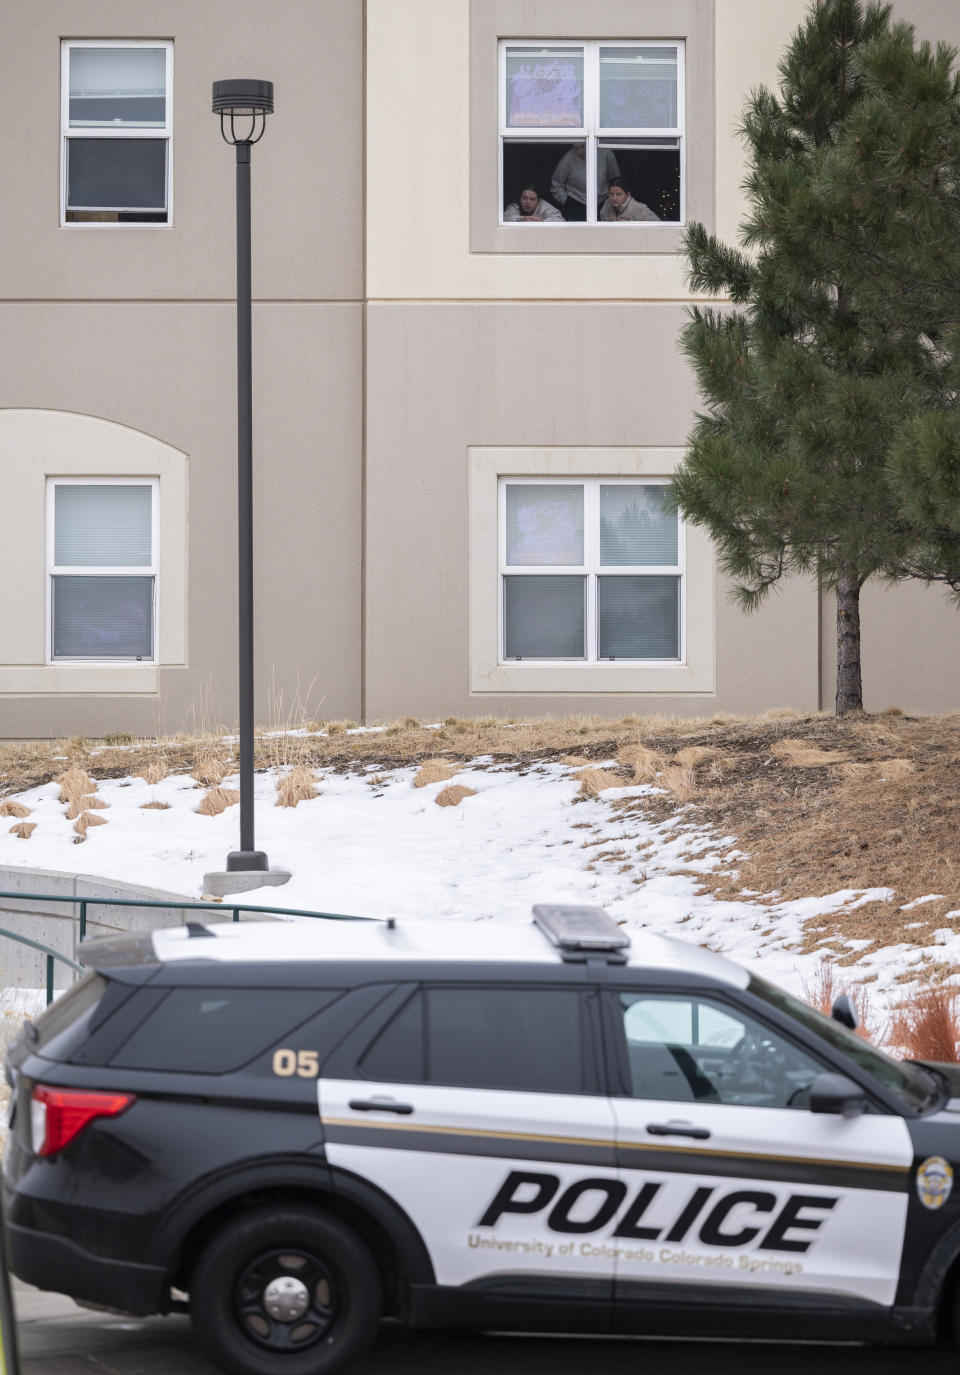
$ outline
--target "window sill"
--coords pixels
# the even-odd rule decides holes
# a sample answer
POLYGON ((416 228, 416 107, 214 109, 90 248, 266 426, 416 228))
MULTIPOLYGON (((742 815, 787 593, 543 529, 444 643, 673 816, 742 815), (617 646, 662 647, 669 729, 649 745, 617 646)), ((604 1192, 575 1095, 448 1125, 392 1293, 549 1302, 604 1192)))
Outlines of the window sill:
POLYGON ((494 253, 634 254, 677 254, 681 252, 685 225, 677 223, 592 224, 566 222, 537 225, 515 223, 483 226, 476 226, 471 240, 471 251, 475 253, 494 253))

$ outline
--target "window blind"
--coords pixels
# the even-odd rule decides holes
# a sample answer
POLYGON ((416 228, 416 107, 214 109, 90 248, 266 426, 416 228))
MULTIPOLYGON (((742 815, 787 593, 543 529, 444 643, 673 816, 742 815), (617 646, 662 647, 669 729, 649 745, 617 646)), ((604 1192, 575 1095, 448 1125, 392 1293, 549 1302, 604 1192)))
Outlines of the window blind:
POLYGON ((152 563, 152 486, 140 484, 107 484, 84 483, 55 485, 54 548, 55 567, 149 567, 152 563))
POLYGON ((53 579, 53 658, 153 659, 153 577, 57 575, 53 579))
POLYGON ((678 516, 664 511, 665 490, 661 485, 626 485, 600 486, 600 566, 676 566, 678 562, 678 516))
POLYGON ((651 659, 677 660, 680 656, 680 578, 672 576, 608 576, 597 578, 597 598, 598 658, 651 659))
POLYGON ((165 122, 166 51, 162 48, 136 47, 75 47, 70 49, 69 98, 69 120, 71 127, 120 125, 163 126, 165 122))
POLYGON ((585 604, 586 578, 582 576, 530 575, 504 578, 504 652, 506 658, 585 659, 585 604))

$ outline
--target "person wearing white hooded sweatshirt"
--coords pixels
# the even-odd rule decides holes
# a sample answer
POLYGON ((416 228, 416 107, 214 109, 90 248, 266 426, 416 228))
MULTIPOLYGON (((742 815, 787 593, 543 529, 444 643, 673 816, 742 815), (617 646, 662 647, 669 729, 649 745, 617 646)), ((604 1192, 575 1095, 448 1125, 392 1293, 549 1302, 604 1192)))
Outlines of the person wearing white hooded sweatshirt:
POLYGON ((618 177, 610 181, 608 197, 599 214, 599 220, 605 223, 632 222, 643 221, 660 222, 659 216, 645 204, 633 198, 631 193, 623 179, 618 177))
POLYGON ((529 184, 520 191, 518 201, 510 204, 504 210, 503 223, 563 223, 563 218, 559 210, 542 199, 537 188, 529 184))

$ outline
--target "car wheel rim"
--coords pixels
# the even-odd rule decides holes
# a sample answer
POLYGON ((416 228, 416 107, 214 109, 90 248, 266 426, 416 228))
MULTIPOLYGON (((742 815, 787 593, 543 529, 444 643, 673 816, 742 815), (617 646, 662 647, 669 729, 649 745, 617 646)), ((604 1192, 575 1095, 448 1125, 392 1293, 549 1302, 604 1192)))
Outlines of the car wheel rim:
POLYGON ((333 1274, 326 1264, 308 1250, 282 1249, 262 1253, 248 1263, 238 1276, 235 1289, 235 1307, 238 1320, 245 1335, 261 1347, 274 1352, 300 1351, 314 1345, 328 1334, 338 1315, 339 1304, 337 1289, 333 1274))

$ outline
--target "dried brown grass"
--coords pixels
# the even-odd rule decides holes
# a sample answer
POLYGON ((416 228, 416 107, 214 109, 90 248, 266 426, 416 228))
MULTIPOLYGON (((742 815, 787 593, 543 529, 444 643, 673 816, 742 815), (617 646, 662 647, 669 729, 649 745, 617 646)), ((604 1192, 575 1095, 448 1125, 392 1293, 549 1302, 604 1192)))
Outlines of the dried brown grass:
POLYGON ((657 750, 643 744, 630 744, 622 747, 617 754, 618 762, 632 770, 632 782, 636 784, 653 783, 664 766, 663 755, 657 750))
POLYGON ((75 796, 71 799, 66 812, 66 820, 73 820, 86 810, 101 810, 108 809, 110 805, 96 794, 89 794, 81 796, 75 796))
POLYGON ((597 798, 602 791, 622 786, 623 780, 612 771, 588 766, 577 771, 574 776, 580 783, 579 798, 597 798))
POLYGON ((165 779, 168 775, 168 770, 166 762, 162 760, 156 760, 139 771, 135 776, 139 777, 148 783, 149 785, 154 786, 165 779))
POLYGON ((454 807, 459 805, 465 798, 476 795, 476 790, 461 784, 451 784, 440 791, 434 799, 437 805, 443 807, 454 807))
POLYGON ((439 782, 445 782, 453 778, 456 772, 444 759, 434 758, 423 762, 413 780, 413 787, 420 788, 439 782))
POLYGON ((858 1019, 857 1034, 869 1041, 877 1042, 885 1036, 886 1030, 875 1016, 869 1001, 869 994, 862 984, 850 983, 838 976, 834 963, 824 958, 811 981, 803 981, 802 988, 804 1000, 824 1015, 829 1017, 836 998, 842 994, 849 996, 854 1004, 858 1019))
POLYGON ((100 816, 94 812, 84 811, 77 818, 73 828, 77 835, 85 837, 89 828, 93 826, 97 826, 107 824, 107 819, 100 816))
POLYGON ((231 806, 238 804, 240 800, 240 791, 215 786, 208 791, 194 811, 198 814, 208 816, 217 816, 231 806))
POLYGON ((304 766, 296 766, 277 781, 277 807, 296 807, 299 802, 314 799, 320 795, 313 772, 304 766))
POLYGON ((690 770, 694 769, 699 765, 716 757, 717 751, 714 747, 700 745, 686 747, 676 752, 674 759, 682 768, 690 770))
POLYGON ((216 788, 230 773, 235 771, 236 766, 232 757, 228 758, 211 754, 205 754, 196 761, 190 775, 201 785, 210 788, 216 788))
POLYGON ((798 739, 791 738, 778 741, 771 748, 771 755, 775 758, 782 758, 787 766, 807 768, 818 767, 844 763, 847 756, 840 752, 818 748, 798 739))
POLYGON ((68 770, 60 774, 55 780, 60 786, 59 802, 71 802, 74 798, 96 793, 96 784, 86 771, 76 766, 72 766, 68 770))
POLYGON ((954 1062, 960 1059, 960 1017, 958 1013, 958 999, 960 992, 955 986, 940 984, 924 988, 907 1003, 901 1004, 893 1010, 887 1042, 906 1058, 939 1062, 954 1062))
POLYGON ((29 839, 36 827, 38 823, 32 822, 21 821, 10 828, 10 833, 22 839, 29 839))
POLYGON ((697 791, 692 770, 668 763, 657 779, 658 785, 665 789, 678 803, 684 804, 690 801, 696 795, 697 791))
POLYGON ((31 809, 24 804, 20 803, 13 799, 8 799, 0 804, 0 817, 22 819, 31 815, 31 809))
POLYGON ((142 804, 140 809, 147 810, 154 810, 169 809, 171 804, 170 803, 158 800, 152 800, 144 804, 142 804))

